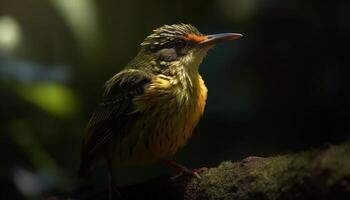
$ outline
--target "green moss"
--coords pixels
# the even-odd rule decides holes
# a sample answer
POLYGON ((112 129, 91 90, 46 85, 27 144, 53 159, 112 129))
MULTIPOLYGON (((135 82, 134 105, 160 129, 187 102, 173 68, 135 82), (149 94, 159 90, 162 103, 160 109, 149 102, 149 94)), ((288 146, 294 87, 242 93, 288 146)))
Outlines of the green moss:
POLYGON ((319 166, 320 170, 327 172, 329 177, 327 181, 327 186, 329 186, 334 185, 337 181, 338 183, 339 179, 345 176, 350 176, 350 145, 349 143, 342 146, 335 147, 337 148, 332 147, 327 151, 324 152, 319 161, 319 166))
POLYGON ((218 168, 213 168, 202 174, 201 175, 201 179, 194 179, 191 184, 195 187, 199 196, 198 200, 199 199, 208 199, 212 200, 219 199, 226 199, 230 198, 235 191, 236 191, 239 186, 240 177, 233 170, 237 168, 238 163, 227 162, 223 162, 218 168))
POLYGON ((217 168, 212 168, 205 173, 201 174, 202 178, 192 180, 189 187, 195 198, 190 199, 216 200, 221 199, 267 199, 271 200, 280 199, 297 199, 306 194, 312 194, 317 190, 320 194, 329 192, 346 177, 350 177, 350 144, 343 145, 322 150, 315 150, 289 155, 264 158, 251 157, 239 162, 224 162, 217 168))
POLYGON ((295 155, 281 156, 273 157, 266 159, 265 163, 262 167, 257 168, 250 172, 250 176, 252 176, 254 181, 251 183, 252 189, 255 193, 264 193, 270 199, 277 199, 283 192, 287 191, 295 185, 301 184, 304 178, 309 175, 304 169, 308 162, 309 158, 309 153, 305 153, 302 155, 297 156, 295 155))

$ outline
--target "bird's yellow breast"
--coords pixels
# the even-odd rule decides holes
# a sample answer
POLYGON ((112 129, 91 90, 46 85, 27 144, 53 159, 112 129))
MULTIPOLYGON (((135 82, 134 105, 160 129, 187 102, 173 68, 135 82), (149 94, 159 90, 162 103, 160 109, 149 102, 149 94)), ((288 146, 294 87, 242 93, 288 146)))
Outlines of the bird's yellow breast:
POLYGON ((134 99, 135 111, 143 114, 141 116, 133 126, 128 128, 129 136, 122 140, 115 151, 119 157, 117 160, 129 163, 142 163, 159 159, 166 156, 174 154, 178 148, 184 146, 190 137, 200 118, 203 113, 207 96, 207 89, 200 75, 198 74, 192 81, 192 88, 185 88, 177 83, 177 81, 164 76, 160 76, 152 80, 151 84, 146 88, 144 94, 134 99))

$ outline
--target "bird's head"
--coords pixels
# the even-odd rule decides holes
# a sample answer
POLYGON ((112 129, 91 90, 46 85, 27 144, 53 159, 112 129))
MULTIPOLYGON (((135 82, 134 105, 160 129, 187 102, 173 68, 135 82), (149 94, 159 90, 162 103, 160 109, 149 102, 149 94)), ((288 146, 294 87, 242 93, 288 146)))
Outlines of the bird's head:
POLYGON ((197 71, 200 64, 209 49, 220 42, 237 39, 242 37, 242 35, 237 33, 225 33, 210 35, 205 35, 201 33, 193 26, 189 24, 176 24, 172 25, 165 25, 159 28, 155 29, 151 35, 147 36, 145 40, 141 44, 141 50, 136 58, 136 61, 145 60, 151 65, 147 65, 149 69, 156 73, 170 74, 171 75, 180 70, 193 71, 197 71))

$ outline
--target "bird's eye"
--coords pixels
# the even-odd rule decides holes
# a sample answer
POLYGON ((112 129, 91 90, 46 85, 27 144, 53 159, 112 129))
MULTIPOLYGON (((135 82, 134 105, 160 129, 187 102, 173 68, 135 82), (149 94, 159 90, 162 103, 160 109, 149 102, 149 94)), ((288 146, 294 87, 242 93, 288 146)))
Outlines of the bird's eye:
POLYGON ((186 42, 182 40, 179 40, 174 43, 174 48, 179 49, 181 49, 185 47, 186 46, 186 42))
POLYGON ((187 46, 190 44, 186 41, 182 40, 179 40, 177 41, 173 44, 174 48, 176 51, 178 56, 181 56, 186 55, 186 54, 188 50, 187 46))
POLYGON ((173 48, 164 48, 166 49, 162 49, 157 52, 158 58, 158 59, 162 61, 166 61, 168 62, 176 60, 178 56, 176 50, 173 48))

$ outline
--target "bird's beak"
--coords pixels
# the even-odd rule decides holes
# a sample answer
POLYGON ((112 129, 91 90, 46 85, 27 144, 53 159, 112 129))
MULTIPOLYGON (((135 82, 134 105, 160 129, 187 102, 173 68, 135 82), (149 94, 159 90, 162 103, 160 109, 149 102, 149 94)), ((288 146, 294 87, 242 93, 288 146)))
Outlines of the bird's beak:
POLYGON ((243 37, 243 35, 238 33, 219 33, 221 34, 207 35, 205 40, 202 41, 197 44, 197 47, 205 47, 212 46, 225 41, 236 40, 242 37, 243 37))

